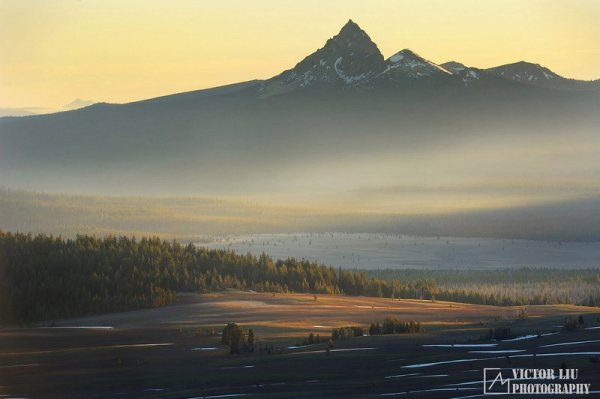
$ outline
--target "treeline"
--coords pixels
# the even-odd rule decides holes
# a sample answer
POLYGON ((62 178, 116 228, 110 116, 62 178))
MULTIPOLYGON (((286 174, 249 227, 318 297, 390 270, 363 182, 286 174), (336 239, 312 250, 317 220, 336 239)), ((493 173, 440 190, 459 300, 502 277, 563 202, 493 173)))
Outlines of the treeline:
POLYGON ((374 278, 386 281, 403 281, 397 295, 404 298, 412 298, 435 299, 458 302, 502 306, 511 306, 557 304, 572 304, 590 306, 600 306, 600 269, 567 269, 507 268, 488 270, 434 270, 400 269, 368 270, 361 271, 369 278, 374 278))
POLYGON ((6 321, 26 322, 159 306, 174 302, 176 291, 215 291, 227 288, 248 289, 265 292, 304 292, 395 297, 400 288, 400 282, 368 278, 362 272, 346 271, 303 260, 290 259, 274 261, 268 256, 239 255, 227 250, 214 250, 151 238, 106 237, 100 238, 81 235, 67 240, 42 234, 34 236, 17 233, 0 233, 0 319, 6 321))
MULTIPOLYGON (((412 320, 408 321, 403 321, 393 316, 387 316, 381 325, 379 322, 371 324, 368 330, 368 335, 379 335, 413 333, 424 332, 420 322, 412 320)), ((363 327, 357 326, 344 326, 332 329, 327 348, 332 349, 335 341, 348 339, 356 337, 362 337, 366 335, 363 327)), ((311 333, 301 341, 301 345, 306 346, 324 342, 321 338, 319 334, 315 334, 311 333)))
POLYGON ((0 321, 27 322, 160 306, 171 303, 175 300, 175 292, 208 292, 227 288, 248 289, 263 292, 303 292, 371 296, 375 297, 440 299, 460 302, 499 305, 516 305, 554 303, 600 304, 600 284, 597 275, 584 281, 562 279, 544 282, 543 289, 534 281, 526 280, 520 284, 530 284, 526 290, 517 290, 520 286, 516 283, 510 292, 493 283, 479 284, 474 280, 461 286, 455 282, 443 286, 445 274, 437 271, 419 278, 405 278, 405 282, 386 273, 367 275, 362 271, 343 270, 308 261, 291 258, 275 261, 266 255, 237 254, 227 250, 214 250, 151 238, 106 237, 99 238, 82 235, 69 239, 44 235, 30 235, 0 232, 0 321), (569 284, 572 295, 560 296, 564 291, 564 284, 569 284), (434 273, 440 273, 437 280, 434 273))

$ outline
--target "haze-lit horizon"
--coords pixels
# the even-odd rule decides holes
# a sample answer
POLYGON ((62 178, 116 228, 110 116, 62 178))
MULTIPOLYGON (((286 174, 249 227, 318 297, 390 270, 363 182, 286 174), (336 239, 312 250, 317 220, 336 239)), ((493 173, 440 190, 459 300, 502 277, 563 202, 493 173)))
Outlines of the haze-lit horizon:
MULTIPOLYGON (((306 214, 401 215, 447 215, 465 213, 544 210, 577 208, 581 213, 600 198, 598 151, 598 82, 587 84, 560 79, 541 68, 510 73, 439 69, 406 51, 386 63, 382 60, 407 47, 435 63, 453 60, 481 68, 521 60, 537 62, 567 77, 594 77, 587 67, 600 65, 597 55, 600 29, 594 22, 600 3, 548 1, 484 3, 464 0, 448 5, 442 1, 362 4, 356 1, 294 4, 290 2, 208 2, 180 0, 173 3, 69 1, 3 3, 0 33, 9 40, 0 45, 0 107, 37 106, 54 110, 76 99, 120 103, 254 79, 266 79, 294 66, 294 70, 270 82, 238 85, 230 90, 188 94, 132 105, 98 106, 82 111, 44 117, 0 119, 0 185, 12 190, 98 196, 89 200, 114 207, 111 197, 141 197, 160 204, 161 197, 217 199, 257 203, 278 215, 281 207, 293 209, 272 223, 281 226, 306 214)), ((258 224, 244 210, 226 210, 227 217, 207 215, 221 223, 258 224)), ((178 221, 193 219, 198 215, 190 210, 165 212, 178 221)), ((23 199, 8 192, 5 202, 17 205, 23 199)), ((43 202, 33 193, 33 210, 43 202)), ((592 234, 578 225, 580 237, 592 234)), ((162 216, 164 208, 148 213, 162 216)), ((74 225, 84 225, 77 215, 74 225)), ((563 226, 579 218, 571 216, 563 226)))
POLYGON ((20 108, 25 107, 59 108, 77 98, 120 103, 254 79, 266 79, 292 67, 305 56, 322 46, 351 17, 371 36, 386 58, 404 48, 409 48, 434 62, 440 63, 452 60, 483 68, 524 60, 543 65, 565 77, 588 80, 600 78, 600 28, 596 22, 600 12, 600 3, 592 1, 521 1, 507 0, 491 4, 473 1, 447 2, 387 2, 332 1, 325 4, 318 2, 260 2, 226 1, 215 3, 200 1, 155 2, 79 1, 64 0, 55 2, 38 2, 4 1, 0 7, 0 33, 4 39, 0 45, 0 107, 20 108))

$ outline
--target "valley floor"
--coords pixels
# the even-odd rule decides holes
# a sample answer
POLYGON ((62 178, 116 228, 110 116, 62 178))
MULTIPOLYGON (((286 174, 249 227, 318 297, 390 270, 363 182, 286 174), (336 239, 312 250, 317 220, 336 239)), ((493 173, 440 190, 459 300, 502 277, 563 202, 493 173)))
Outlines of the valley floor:
POLYGON ((253 234, 216 237, 211 241, 197 243, 211 249, 229 249, 241 254, 251 253, 258 257, 265 252, 275 259, 284 259, 291 257, 315 261, 336 267, 370 270, 391 269, 475 270, 516 269, 522 268, 539 269, 583 269, 599 267, 600 247, 599 242, 568 242, 510 239, 449 237, 423 237, 387 234, 345 233, 328 233, 253 234))
POLYGON ((600 309, 563 305, 526 307, 527 318, 517 318, 520 308, 484 306, 445 302, 322 295, 262 293, 228 291, 214 294, 180 294, 178 304, 165 307, 42 323, 28 328, 0 328, 0 395, 36 398, 106 398, 131 397, 176 398, 223 398, 227 397, 268 398, 339 397, 470 398, 483 397, 483 368, 575 368, 579 369, 578 382, 591 384, 591 391, 600 392, 600 327, 600 309), (326 342, 332 328, 351 325, 368 326, 391 315, 404 320, 419 320, 426 329, 425 333, 382 336, 367 336, 335 341, 331 353, 325 354, 325 343, 308 346, 298 345, 310 333, 319 334, 326 342), (253 329, 261 345, 273 346, 273 353, 232 355, 221 345, 219 336, 204 334, 213 327, 218 333, 228 321, 239 323, 246 330, 253 329), (489 329, 501 325, 510 326, 512 335, 523 338, 510 341, 481 340, 489 329), (565 318, 583 316, 585 324, 573 332, 561 332, 565 318))

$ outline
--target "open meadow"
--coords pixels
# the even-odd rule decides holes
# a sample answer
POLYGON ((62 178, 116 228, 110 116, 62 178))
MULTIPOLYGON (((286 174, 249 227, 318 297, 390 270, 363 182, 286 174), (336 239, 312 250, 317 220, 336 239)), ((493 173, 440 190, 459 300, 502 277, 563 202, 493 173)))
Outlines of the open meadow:
POLYGON ((6 327, 0 330, 0 393, 3 397, 52 398, 82 397, 213 398, 375 397, 472 398, 482 396, 483 367, 579 368, 579 382, 590 383, 592 392, 600 393, 600 313, 597 308, 566 305, 514 307, 498 307, 437 301, 302 294, 276 294, 229 290, 210 294, 179 294, 177 304, 158 308, 99 315, 34 324, 26 328, 6 327), (387 316, 419 321, 425 331, 420 333, 366 336, 335 340, 328 354, 326 348, 332 330, 345 326, 361 326, 367 334, 371 323, 383 321, 387 316), (253 353, 231 354, 221 342, 220 332, 228 322, 238 323, 246 332, 252 329, 256 335, 257 350, 253 353), (487 331, 500 326, 510 327, 510 338, 491 341, 487 331), (322 342, 310 345, 302 342, 310 333, 319 334, 322 342), (568 332, 562 328, 567 319, 584 321, 568 332))

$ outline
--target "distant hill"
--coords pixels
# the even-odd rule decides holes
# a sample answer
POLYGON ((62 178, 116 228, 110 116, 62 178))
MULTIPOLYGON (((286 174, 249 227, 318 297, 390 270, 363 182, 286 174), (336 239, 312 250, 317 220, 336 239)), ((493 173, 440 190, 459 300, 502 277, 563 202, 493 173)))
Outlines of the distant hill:
POLYGON ((496 67, 486 69, 485 71, 491 74, 510 80, 526 84, 553 89, 564 90, 600 90, 600 80, 589 81, 585 81, 565 78, 557 74, 549 69, 538 64, 529 63, 524 61, 503 65, 496 67))
POLYGON ((71 102, 58 109, 53 108, 33 107, 9 108, 0 108, 0 117, 5 117, 14 116, 12 117, 29 116, 43 114, 47 114, 55 112, 70 111, 86 107, 94 104, 94 102, 80 99, 76 99, 71 102))
POLYGON ((11 116, 29 116, 37 114, 31 110, 27 108, 0 108, 0 117, 11 116))
POLYGON ((84 100, 78 98, 65 105, 61 109, 65 111, 74 110, 86 107, 94 104, 94 101, 84 100))

